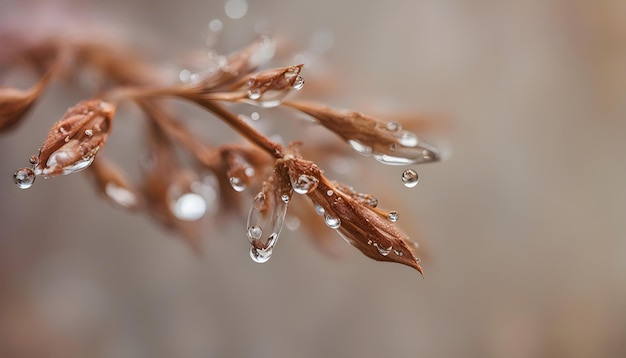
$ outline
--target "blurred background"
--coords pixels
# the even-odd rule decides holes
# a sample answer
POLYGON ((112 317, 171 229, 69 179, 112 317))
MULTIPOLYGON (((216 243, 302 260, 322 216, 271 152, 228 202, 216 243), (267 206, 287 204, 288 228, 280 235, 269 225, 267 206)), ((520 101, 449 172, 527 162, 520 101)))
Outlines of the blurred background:
MULTIPOLYGON (((319 75, 334 92, 331 98, 321 90, 315 95, 327 103, 365 111, 441 114, 446 123, 438 134, 453 154, 444 162, 417 167, 421 181, 413 190, 401 186, 399 167, 386 167, 355 154, 359 169, 349 182, 361 190, 377 194, 382 206, 401 205, 399 226, 407 229, 423 248, 425 280, 408 267, 371 261, 336 238, 342 256, 336 260, 320 252, 300 231, 285 231, 272 259, 262 266, 249 260, 244 218, 207 229, 205 257, 197 258, 180 239, 164 231, 145 216, 125 213, 99 200, 83 174, 36 182, 31 190, 18 190, 10 177, 39 148, 51 124, 82 97, 58 84, 51 86, 29 118, 17 130, 0 138, 0 295, 0 357, 482 357, 625 357, 626 349, 626 2, 618 0, 586 1, 335 1, 230 0, 33 2, 0 0, 1 25, 19 23, 28 31, 30 25, 95 24, 173 66, 186 51, 205 51, 211 20, 220 20, 218 50, 228 52, 245 45, 260 32, 269 32, 287 42, 286 51, 317 54, 304 74, 308 85, 319 75)), ((140 136, 131 121, 119 120, 106 151, 121 158, 131 152, 140 136)), ((216 125, 208 135, 235 139, 225 126, 216 125)), ((18 85, 27 88, 35 79, 26 75, 18 85)), ((306 138, 307 133, 295 131, 288 138, 306 138)), ((269 126, 267 131, 280 131, 282 126, 269 126)))

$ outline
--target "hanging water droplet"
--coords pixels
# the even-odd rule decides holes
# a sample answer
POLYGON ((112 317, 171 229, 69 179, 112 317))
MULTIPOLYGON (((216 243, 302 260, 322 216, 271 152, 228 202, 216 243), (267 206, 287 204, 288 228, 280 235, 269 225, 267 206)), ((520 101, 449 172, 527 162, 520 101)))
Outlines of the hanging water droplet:
POLYGON ((387 216, 388 219, 392 222, 397 222, 399 218, 399 213, 396 211, 390 211, 387 216))
POLYGON ((324 216, 324 220, 327 226, 332 229, 337 229, 339 228, 341 224, 341 220, 337 217, 335 217, 329 214, 330 213, 325 213, 324 216))
POLYGON ((203 217, 207 210, 207 204, 201 194, 189 192, 182 195, 173 202, 171 206, 171 210, 174 216, 180 220, 185 221, 195 221, 203 217))
POLYGON ((242 178, 238 177, 230 177, 229 180, 231 186, 235 191, 240 192, 244 191, 247 187, 246 183, 242 178))
POLYGON ((258 100, 260 99, 262 94, 260 90, 258 89, 252 89, 248 91, 248 98, 254 101, 258 100))
POLYGON ((318 183, 318 179, 311 175, 301 174, 295 182, 292 183, 292 186, 295 192, 299 194, 307 194, 311 192, 317 188, 318 183))
POLYGON ((253 225, 248 228, 247 234, 249 241, 258 240, 262 237, 263 231, 261 227, 256 225, 253 225))
POLYGON ((372 154, 372 148, 369 146, 365 145, 358 141, 354 140, 348 140, 349 145, 357 152, 362 155, 363 155, 367 156, 372 154))
POLYGON ((301 90, 303 87, 305 82, 302 76, 298 75, 295 80, 293 84, 292 83, 292 88, 296 90, 301 90))
POLYGON ((392 246, 391 246, 388 248, 384 248, 377 243, 374 243, 373 246, 375 246, 380 254, 383 256, 387 256, 391 251, 392 250, 392 246))
POLYGON ((316 204, 315 206, 315 210, 318 215, 324 215, 325 211, 324 208, 319 205, 316 204))
POLYGON ((404 186, 408 188, 412 188, 416 186, 418 183, 419 178, 417 173, 415 170, 411 169, 407 169, 402 173, 401 180, 404 186))
POLYGON ((33 184, 35 180, 36 176, 33 170, 29 168, 20 168, 14 173, 13 178, 14 183, 21 189, 26 189, 30 188, 33 184))
POLYGON ((250 256, 253 261, 257 263, 264 263, 268 261, 271 257, 273 250, 274 249, 259 249, 251 245, 250 250, 250 256))
POLYGON ((282 194, 281 196, 281 200, 285 203, 288 204, 290 200, 290 196, 287 194, 282 194))
POLYGON ((36 155, 32 155, 29 159, 29 163, 34 166, 38 165, 39 163, 39 157, 36 155))
POLYGON ((386 129, 390 131, 395 132, 399 131, 402 129, 402 125, 398 122, 393 121, 386 123, 386 129))

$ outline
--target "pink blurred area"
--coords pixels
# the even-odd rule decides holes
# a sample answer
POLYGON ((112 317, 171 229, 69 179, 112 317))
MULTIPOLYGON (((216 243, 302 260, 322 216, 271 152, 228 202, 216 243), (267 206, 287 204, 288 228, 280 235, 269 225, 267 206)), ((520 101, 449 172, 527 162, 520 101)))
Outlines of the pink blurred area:
MULTIPOLYGON (((283 61, 307 59, 305 92, 322 86, 315 96, 328 103, 376 113, 388 111, 444 114, 450 121, 442 135, 452 155, 442 163, 416 167, 421 181, 413 190, 400 185, 401 168, 384 166, 355 155, 360 167, 345 180, 363 191, 378 194, 381 206, 398 205, 402 215, 398 224, 411 229, 427 252, 424 280, 410 268, 368 260, 336 237, 341 259, 325 257, 300 231, 285 231, 270 262, 260 265, 249 260, 244 220, 220 223, 206 231, 206 256, 198 258, 180 241, 143 216, 121 212, 100 201, 83 174, 38 181, 28 191, 17 190, 10 177, 39 147, 50 125, 82 97, 58 83, 49 88, 28 121, 11 134, 0 137, 0 267, 0 357, 300 357, 625 357, 626 347, 626 1, 584 1, 329 1, 292 2, 248 0, 246 13, 238 20, 227 17, 225 3, 242 5, 243 0, 32 2, 0 0, 0 28, 19 28, 33 35, 54 28, 80 30, 93 25, 108 36, 122 38, 160 61, 159 65, 176 64, 191 50, 205 51, 210 20, 222 20, 218 48, 225 53, 248 43, 258 31, 270 32, 287 42, 287 50, 302 57, 281 54, 283 61), (334 90, 326 94, 323 84, 332 84, 334 90)), ((142 145, 140 127, 129 117, 119 119, 106 151, 132 168, 142 145)), ((235 138, 225 125, 196 119, 194 126, 212 125, 208 138, 235 138)), ((22 72, 5 76, 1 85, 26 87, 36 79, 22 72)), ((307 140, 308 133, 294 125, 287 138, 307 140)), ((267 131, 280 131, 282 125, 267 123, 267 131)))

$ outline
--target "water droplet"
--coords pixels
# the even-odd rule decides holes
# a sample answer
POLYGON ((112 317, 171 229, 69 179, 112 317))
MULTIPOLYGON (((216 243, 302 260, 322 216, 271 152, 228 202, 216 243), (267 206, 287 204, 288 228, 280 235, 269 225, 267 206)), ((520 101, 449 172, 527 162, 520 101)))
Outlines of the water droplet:
POLYGON ((251 245, 250 250, 250 256, 253 261, 257 263, 264 263, 268 261, 271 257, 273 249, 259 249, 251 245))
POLYGON ((240 192, 244 191, 247 187, 246 183, 242 178, 238 177, 230 177, 229 180, 231 186, 235 191, 240 192))
POLYGON ((29 159, 29 163, 34 166, 38 165, 39 163, 39 157, 36 155, 32 155, 29 159))
POLYGON ((293 84, 292 83, 292 88, 296 90, 301 90, 304 86, 305 81, 304 80, 302 76, 298 75, 295 80, 293 84))
POLYGON ((247 234, 248 238, 251 242, 254 240, 258 240, 262 237, 263 231, 261 227, 256 225, 253 225, 248 228, 247 234))
POLYGON ((70 141, 70 137, 68 136, 66 136, 64 140, 66 144, 67 143, 70 141))
POLYGON ((290 199, 290 196, 287 194, 282 194, 281 196, 281 200, 285 203, 289 203, 290 199))
POLYGON ((260 118, 260 114, 257 112, 252 112, 250 116, 251 119, 255 121, 259 120, 260 118))
POLYGON ((183 221, 195 221, 203 217, 207 211, 207 204, 201 194, 189 192, 182 195, 171 204, 171 210, 176 218, 183 221))
POLYGON ((317 188, 318 183, 318 179, 313 176, 303 174, 298 177, 298 179, 291 184, 295 192, 299 194, 307 194, 311 192, 317 188))
POLYGON ((398 122, 393 121, 386 123, 386 129, 390 131, 395 132, 399 131, 402 129, 402 125, 398 122))
POLYGON ((392 250, 392 246, 391 246, 388 248, 384 248, 377 243, 374 243, 373 246, 376 247, 379 252, 382 256, 387 256, 391 251, 392 250))
POLYGON ((315 210, 318 215, 324 215, 325 211, 324 208, 319 205, 316 204, 315 206, 315 210))
POLYGON ((413 147, 417 146, 419 141, 416 135, 408 131, 403 131, 400 136, 399 135, 398 141, 402 146, 409 147, 413 147))
POLYGON ((392 222, 397 222, 399 218, 399 213, 396 211, 391 211, 387 214, 387 218, 392 222))
POLYGON ((378 203, 378 199, 375 197, 370 195, 367 199, 367 205, 371 207, 377 207, 378 203))
POLYGON ((399 256, 403 256, 403 252, 402 251, 396 250, 395 249, 393 250, 396 255, 399 256))
POLYGON ((367 156, 372 154, 372 148, 369 146, 365 145, 358 141, 354 140, 348 140, 349 145, 357 152, 362 155, 363 155, 367 156))
POLYGON ((191 81, 192 74, 190 70, 186 69, 184 69, 179 72, 179 80, 182 82, 186 82, 184 83, 191 81))
POLYGON ((26 189, 30 188, 33 184, 35 180, 36 176, 33 170, 29 168, 20 168, 14 173, 13 178, 14 183, 21 189, 26 189))
POLYGON ((327 196, 331 197, 329 196, 332 196, 334 194, 333 190, 330 190, 330 189, 326 192, 327 196))
POLYGON ((109 182, 105 187, 105 194, 114 202, 122 207, 126 208, 130 208, 136 205, 138 201, 136 195, 132 192, 122 187, 118 186, 111 182, 109 182))
POLYGON ((258 89, 252 89, 248 91, 248 98, 254 101, 258 100, 260 99, 262 94, 260 90, 258 89))
POLYGON ((412 188, 416 186, 418 183, 419 178, 417 173, 415 170, 411 169, 407 169, 402 173, 401 180, 404 186, 408 188, 412 188))
POLYGON ((84 134, 88 137, 94 136, 93 135, 93 130, 91 129, 86 129, 84 132, 84 134))
POLYGON ((339 228, 341 224, 341 220, 337 217, 335 217, 329 214, 330 213, 325 213, 324 216, 324 220, 327 226, 332 229, 337 229, 339 228))

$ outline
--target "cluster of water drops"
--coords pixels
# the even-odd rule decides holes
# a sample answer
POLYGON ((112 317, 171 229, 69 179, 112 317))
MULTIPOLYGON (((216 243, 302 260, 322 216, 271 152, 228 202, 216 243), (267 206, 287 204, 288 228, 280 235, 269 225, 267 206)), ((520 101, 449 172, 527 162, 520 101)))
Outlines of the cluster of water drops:
POLYGON ((259 87, 254 79, 251 79, 248 83, 247 98, 246 102, 260 107, 271 108, 279 106, 292 89, 295 90, 301 90, 304 86, 304 79, 300 74, 301 68, 297 66, 293 66, 283 74, 285 80, 289 83, 291 83, 291 87, 289 87, 278 89, 266 89, 259 87))
POLYGON ((248 239, 251 244, 250 251, 250 256, 252 260, 258 263, 265 263, 271 258, 273 251, 285 221, 288 204, 291 196, 291 192, 280 193, 277 189, 266 194, 263 190, 257 194, 254 199, 253 204, 249 212, 247 222, 247 235, 248 239))

